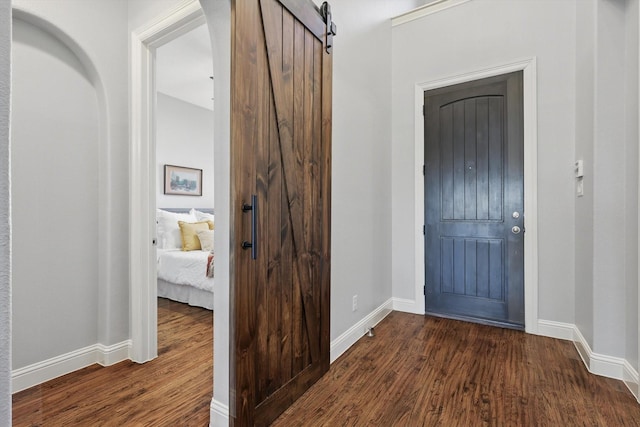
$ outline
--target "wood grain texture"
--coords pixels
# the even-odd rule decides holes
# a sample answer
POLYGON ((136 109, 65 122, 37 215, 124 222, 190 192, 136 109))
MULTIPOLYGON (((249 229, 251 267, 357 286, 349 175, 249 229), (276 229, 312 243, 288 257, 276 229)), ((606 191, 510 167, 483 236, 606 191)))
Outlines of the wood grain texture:
POLYGON ((640 406, 622 382, 588 373, 572 343, 528 334, 522 332, 445 319, 393 312, 377 326, 375 338, 364 337, 332 365, 330 371, 274 422, 273 426, 574 426, 640 426, 640 406))
POLYGON ((94 365, 31 388, 13 395, 13 426, 53 426, 207 426, 209 422, 209 408, 213 391, 213 316, 210 310, 194 307, 160 298, 158 308, 158 332, 159 358, 144 364, 137 364, 127 361, 108 367, 94 365))
POLYGON ((234 242, 232 242, 231 315, 234 325, 232 347, 235 369, 231 371, 232 425, 267 425, 329 368, 330 184, 331 61, 325 60, 323 41, 305 25, 310 15, 319 20, 318 9, 309 1, 252 0, 233 3, 232 118, 231 156, 234 242), (259 202, 257 236, 258 257, 253 261, 239 245, 251 235, 249 215, 238 213, 239 207, 255 193, 259 202))

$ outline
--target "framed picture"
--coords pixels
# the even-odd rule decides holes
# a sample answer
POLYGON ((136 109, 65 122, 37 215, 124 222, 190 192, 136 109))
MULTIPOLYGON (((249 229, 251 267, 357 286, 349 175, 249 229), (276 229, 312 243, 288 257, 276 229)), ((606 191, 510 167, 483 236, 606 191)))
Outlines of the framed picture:
POLYGON ((202 196, 202 169, 198 169, 171 165, 164 165, 164 194, 169 195, 177 195, 202 196))

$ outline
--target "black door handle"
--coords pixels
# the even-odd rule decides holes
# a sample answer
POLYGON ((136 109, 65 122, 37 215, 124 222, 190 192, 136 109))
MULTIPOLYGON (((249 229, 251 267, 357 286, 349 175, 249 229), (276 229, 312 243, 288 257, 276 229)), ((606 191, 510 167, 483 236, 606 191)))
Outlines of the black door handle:
POLYGON ((257 257, 257 195, 251 195, 251 204, 243 203, 242 208, 243 212, 251 211, 251 242, 247 241, 243 241, 241 245, 242 249, 251 249, 251 258, 255 260, 257 257))

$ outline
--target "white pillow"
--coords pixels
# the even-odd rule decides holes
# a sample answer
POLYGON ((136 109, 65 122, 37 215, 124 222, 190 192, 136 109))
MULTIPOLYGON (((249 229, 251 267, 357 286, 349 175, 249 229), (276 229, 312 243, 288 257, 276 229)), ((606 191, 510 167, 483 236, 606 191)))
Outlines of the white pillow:
POLYGON ((214 230, 197 230, 196 233, 200 241, 201 249, 204 251, 213 251, 214 239, 214 230))
POLYGON ((213 214, 206 213, 195 209, 191 209, 190 214, 194 215, 196 217, 197 221, 205 221, 209 220, 214 222, 215 223, 213 214))
POLYGON ((182 247, 182 241, 178 221, 193 222, 197 221, 196 217, 190 213, 174 213, 162 210, 163 209, 157 209, 157 238, 158 248, 165 249, 174 249, 182 247))

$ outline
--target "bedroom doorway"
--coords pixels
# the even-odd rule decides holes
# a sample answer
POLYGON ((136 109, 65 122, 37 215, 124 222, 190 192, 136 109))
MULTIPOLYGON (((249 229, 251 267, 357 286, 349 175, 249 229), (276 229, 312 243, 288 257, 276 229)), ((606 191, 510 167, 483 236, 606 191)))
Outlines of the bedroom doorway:
MULTIPOLYGON (((130 259, 131 318, 132 343, 130 357, 135 362, 142 363, 156 358, 158 354, 157 337, 157 249, 158 245, 156 204, 158 188, 156 149, 157 142, 156 135, 157 128, 156 53, 158 49, 192 30, 205 24, 205 17, 198 1, 193 1, 175 10, 168 12, 166 18, 150 28, 141 29, 134 44, 132 52, 132 116, 130 200, 130 259)), ((179 240, 176 229, 166 235, 179 240)), ((162 241, 159 247, 164 247, 166 242, 162 241)))
POLYGON ((155 52, 156 100, 155 130, 156 196, 157 221, 156 238, 158 296, 182 303, 213 310, 213 268, 207 268, 212 255, 213 230, 209 230, 208 224, 197 224, 202 230, 196 230, 191 227, 180 229, 178 222, 194 223, 214 221, 213 84, 213 65, 211 55, 211 43, 207 26, 203 24, 158 47, 155 52), (182 246, 182 235, 187 235, 190 245, 182 246), (194 185, 185 186, 184 181, 194 185))
MULTIPOLYGON (((216 104, 227 106, 229 102, 230 20, 230 2, 226 0, 209 1, 202 4, 197 0, 187 0, 180 3, 149 23, 133 31, 131 39, 131 114, 130 177, 129 189, 130 199, 129 229, 130 285, 130 314, 131 336, 130 359, 138 363, 143 363, 157 357, 157 323, 156 240, 156 168, 154 131, 155 106, 154 75, 156 49, 206 22, 212 39, 212 51, 211 55, 216 83, 216 104)), ((217 223, 215 244, 216 248, 215 264, 222 266, 228 265, 229 251, 228 209, 229 203, 229 149, 228 145, 229 125, 229 108, 218 108, 213 112, 215 140, 223 142, 215 145, 215 198, 217 223)), ((228 270, 219 266, 216 272, 216 281, 218 288, 214 302, 216 306, 214 328, 216 339, 214 344, 216 385, 213 400, 210 407, 213 420, 228 418, 228 379, 229 372, 228 343, 228 287, 224 285, 228 280, 228 270)))

